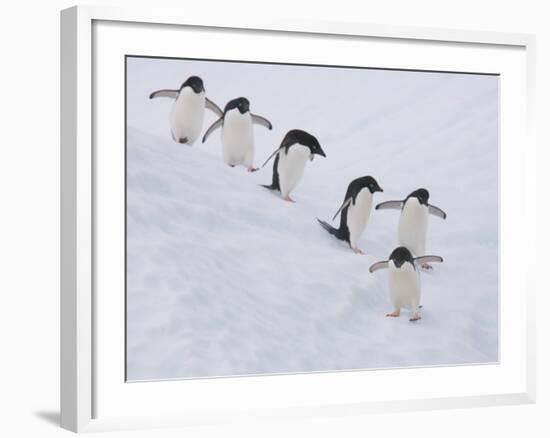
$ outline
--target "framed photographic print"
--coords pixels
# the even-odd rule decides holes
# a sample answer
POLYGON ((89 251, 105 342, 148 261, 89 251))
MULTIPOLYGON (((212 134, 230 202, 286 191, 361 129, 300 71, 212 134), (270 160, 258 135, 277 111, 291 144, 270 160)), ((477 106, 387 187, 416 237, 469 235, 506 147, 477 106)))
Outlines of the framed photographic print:
POLYGON ((368 25, 208 17, 78 6, 62 11, 62 426, 75 431, 195 424, 260 419, 534 402, 533 286, 527 261, 516 254, 531 253, 535 241, 534 216, 516 206, 518 198, 527 204, 534 196, 534 146, 531 134, 534 42, 532 36, 368 25))

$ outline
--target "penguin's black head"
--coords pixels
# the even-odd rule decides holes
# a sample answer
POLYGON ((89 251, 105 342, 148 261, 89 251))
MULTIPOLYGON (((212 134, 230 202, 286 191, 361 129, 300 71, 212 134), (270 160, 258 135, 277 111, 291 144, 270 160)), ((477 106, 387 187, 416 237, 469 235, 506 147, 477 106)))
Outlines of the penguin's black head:
POLYGON ((357 192, 358 194, 360 190, 367 187, 372 194, 376 192, 383 192, 383 189, 382 189, 374 178, 370 176, 365 176, 356 179, 351 183, 357 186, 357 192))
POLYGON ((406 200, 410 198, 417 198, 420 204, 428 206, 429 194, 428 190, 424 189, 423 187, 412 192, 407 196, 406 200))
POLYGON ((285 137, 284 144, 288 139, 290 143, 296 143, 300 144, 309 148, 312 155, 316 154, 321 156, 326 157, 326 155, 322 149, 319 142, 318 142, 317 138, 305 131, 297 129, 295 129, 288 132, 285 137))
POLYGON ((307 145, 313 155, 317 154, 323 157, 327 157, 316 138, 312 136, 313 141, 309 144, 307 145))
POLYGON ((397 268, 401 268, 401 267, 405 262, 409 262, 414 265, 414 260, 412 255, 410 251, 405 247, 401 246, 393 250, 389 257, 389 260, 392 260, 397 268))
POLYGON ((191 76, 180 86, 180 91, 184 89, 186 87, 191 87, 196 94, 198 94, 204 91, 205 91, 203 82, 201 78, 197 76, 191 76))
POLYGON ((241 114, 244 114, 250 111, 250 103, 248 99, 244 97, 239 97, 228 102, 225 107, 224 112, 225 113, 233 109, 237 108, 241 114))

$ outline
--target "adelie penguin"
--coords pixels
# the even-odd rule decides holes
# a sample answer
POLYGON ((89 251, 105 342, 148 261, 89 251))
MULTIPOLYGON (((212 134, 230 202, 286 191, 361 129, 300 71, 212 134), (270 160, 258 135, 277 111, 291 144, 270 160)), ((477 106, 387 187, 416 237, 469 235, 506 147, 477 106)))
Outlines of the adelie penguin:
POLYGON ((225 163, 231 166, 242 165, 246 166, 249 172, 257 170, 253 165, 254 157, 254 141, 253 124, 258 124, 270 130, 272 129, 272 125, 270 121, 265 118, 250 112, 250 103, 248 99, 241 97, 229 101, 219 119, 214 122, 208 129, 202 139, 203 144, 216 129, 221 127, 221 137, 223 149, 223 159, 225 163))
POLYGON ((170 118, 172 138, 177 142, 183 144, 192 145, 200 135, 202 128, 205 108, 212 110, 217 116, 221 116, 223 113, 217 105, 205 96, 205 90, 203 82, 201 78, 197 76, 191 76, 184 82, 178 90, 172 89, 166 89, 158 90, 150 94, 150 99, 165 97, 174 99, 171 111, 170 118))
POLYGON ((280 192, 284 200, 294 202, 290 197, 290 194, 302 178, 307 160, 313 161, 315 155, 326 156, 317 139, 312 135, 302 130, 296 129, 289 131, 283 139, 279 148, 273 152, 271 156, 264 162, 263 167, 275 156, 271 185, 261 185, 269 190, 276 190, 280 192))
MULTIPOLYGON (((426 241, 428 221, 428 215, 431 214, 446 220, 446 213, 438 207, 428 204, 429 196, 429 191, 421 187, 409 194, 404 200, 394 201, 388 201, 381 203, 376 206, 376 210, 389 209, 394 209, 401 210, 398 229, 398 238, 399 244, 406 247, 416 256, 420 256, 425 254, 426 241)), ((425 269, 431 269, 430 265, 426 263, 421 266, 425 269)))
POLYGON ((373 195, 377 192, 383 192, 383 190, 372 176, 365 176, 353 180, 348 186, 343 203, 334 216, 333 221, 340 213, 340 224, 339 228, 334 228, 326 222, 318 219, 321 226, 331 234, 341 240, 346 241, 355 253, 364 254, 357 246, 358 241, 366 227, 370 216, 373 202, 373 195))
POLYGON ((389 279, 390 299, 393 307, 393 311, 385 316, 390 317, 399 317, 402 308, 409 309, 412 313, 409 321, 415 321, 421 319, 420 310, 421 288, 419 274, 416 267, 421 264, 431 262, 444 262, 440 256, 428 255, 415 258, 409 250, 405 247, 401 246, 393 250, 388 260, 378 262, 369 267, 369 271, 372 273, 380 269, 389 269, 389 279))

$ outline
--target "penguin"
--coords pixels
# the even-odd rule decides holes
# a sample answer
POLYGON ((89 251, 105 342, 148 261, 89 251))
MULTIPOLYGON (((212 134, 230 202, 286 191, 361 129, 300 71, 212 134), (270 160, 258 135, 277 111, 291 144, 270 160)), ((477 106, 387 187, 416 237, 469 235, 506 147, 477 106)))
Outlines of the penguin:
POLYGON ((218 128, 222 127, 221 136, 223 151, 223 159, 225 163, 232 167, 239 165, 245 165, 250 173, 259 170, 253 166, 254 154, 254 145, 253 124, 258 124, 270 130, 272 129, 272 125, 269 120, 261 116, 256 115, 250 112, 250 104, 249 100, 243 97, 239 97, 228 102, 219 118, 208 129, 204 135, 202 140, 203 144, 211 134, 218 128))
POLYGON ((324 221, 317 219, 321 226, 332 235, 341 240, 346 241, 354 252, 360 254, 364 252, 357 247, 358 240, 365 229, 369 220, 372 206, 374 193, 384 191, 372 176, 364 176, 355 179, 349 184, 344 198, 344 202, 335 214, 332 220, 340 213, 340 224, 339 228, 335 228, 324 221))
MULTIPOLYGON (((405 246, 416 256, 421 256, 425 254, 425 249, 429 214, 445 219, 447 216, 445 212, 439 208, 428 203, 429 197, 429 191, 423 188, 411 192, 403 201, 388 201, 378 204, 375 209, 377 210, 388 209, 397 209, 401 211, 398 229, 398 239, 399 245, 405 246)), ((421 266, 426 269, 431 269, 430 265, 426 263, 421 266)))
POLYGON ((407 247, 401 246, 393 250, 388 260, 378 262, 370 266, 369 271, 372 273, 380 269, 389 269, 389 279, 390 299, 393 306, 393 311, 385 315, 388 317, 399 317, 402 307, 409 310, 413 313, 408 321, 416 321, 421 319, 420 310, 422 306, 420 305, 421 291, 419 274, 416 268, 419 265, 430 262, 443 262, 443 258, 439 256, 429 255, 414 257, 407 247))
POLYGON ((326 156, 317 139, 306 131, 294 129, 287 132, 281 143, 280 147, 272 153, 270 157, 263 163, 262 168, 275 156, 273 168, 272 185, 261 185, 270 190, 276 190, 281 193, 283 200, 291 202, 296 202, 290 198, 290 194, 302 178, 306 163, 308 158, 313 161, 315 155, 326 156))
POLYGON ((190 76, 181 86, 178 90, 164 89, 156 91, 150 94, 149 98, 153 99, 161 97, 167 97, 175 100, 173 101, 170 117, 172 139, 178 143, 183 144, 192 145, 200 135, 202 128, 204 116, 204 108, 207 108, 214 112, 218 117, 223 114, 220 108, 213 102, 205 96, 205 90, 203 82, 201 78, 197 76, 190 76))

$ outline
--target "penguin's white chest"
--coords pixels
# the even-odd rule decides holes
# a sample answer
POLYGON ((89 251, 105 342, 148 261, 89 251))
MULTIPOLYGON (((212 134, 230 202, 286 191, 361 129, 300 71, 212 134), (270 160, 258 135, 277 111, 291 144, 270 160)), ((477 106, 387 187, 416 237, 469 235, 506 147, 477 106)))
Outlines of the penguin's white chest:
POLYGON ((287 154, 283 149, 279 154, 278 170, 281 193, 284 197, 288 196, 293 190, 301 179, 303 175, 306 163, 311 156, 311 152, 309 148, 299 144, 295 144, 289 148, 287 154))
POLYGON ((179 141, 187 138, 187 144, 193 144, 200 135, 202 128, 204 116, 205 102, 205 96, 204 92, 196 93, 189 87, 185 87, 180 93, 172 106, 171 119, 171 126, 173 135, 176 141, 179 141))
POLYGON ((428 219, 428 207, 423 205, 415 198, 409 198, 406 202, 401 213, 399 222, 398 237, 400 245, 407 247, 416 257, 425 255, 425 249, 427 229, 428 219))
POLYGON ((411 263, 406 262, 399 268, 396 267, 393 261, 389 261, 389 276, 390 298, 395 310, 403 308, 413 310, 418 308, 420 301, 420 280, 417 272, 411 263))
POLYGON ((350 203, 347 215, 347 224, 350 236, 350 245, 355 248, 360 237, 366 228, 370 215, 372 206, 373 198, 372 194, 368 188, 363 188, 356 197, 355 203, 350 203))
POLYGON ((252 119, 249 112, 242 114, 237 108, 229 111, 225 114, 223 126, 221 135, 222 139, 224 161, 228 164, 233 165, 252 165, 254 150, 254 143, 252 119))

